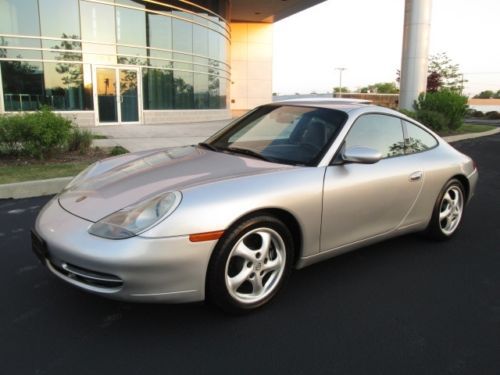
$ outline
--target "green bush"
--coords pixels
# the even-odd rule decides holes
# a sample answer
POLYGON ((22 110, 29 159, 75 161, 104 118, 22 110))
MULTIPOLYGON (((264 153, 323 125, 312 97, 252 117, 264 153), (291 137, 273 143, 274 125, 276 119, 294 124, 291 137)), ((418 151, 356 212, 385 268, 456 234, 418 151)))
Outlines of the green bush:
POLYGON ((480 118, 484 117, 484 113, 481 111, 471 108, 469 110, 468 108, 466 115, 467 117, 480 118))
POLYGON ((3 116, 0 121, 0 147, 5 152, 11 154, 17 154, 21 153, 38 158, 44 158, 49 156, 53 153, 65 149, 71 133, 72 125, 71 121, 66 119, 61 116, 54 113, 48 108, 44 107, 40 111, 29 113, 24 113, 13 115, 3 116))
MULTIPOLYGON (((454 92, 447 90, 442 90, 440 91, 427 93, 425 94, 421 94, 415 103, 415 108, 418 117, 420 117, 419 113, 422 111, 428 111, 437 112, 443 115, 446 120, 446 125, 445 127, 451 130, 456 130, 463 124, 463 120, 467 112, 468 106, 467 107, 468 98, 454 92)), ((422 116, 429 116, 426 114, 422 116)))
POLYGON ((77 128, 73 128, 70 134, 68 142, 68 151, 78 151, 82 154, 88 153, 91 147, 93 139, 93 134, 88 130, 84 130, 77 128))
POLYGON ((109 154, 111 156, 116 156, 128 153, 130 152, 128 150, 121 146, 116 146, 112 148, 109 154))
POLYGON ((23 115, 17 115, 9 116, 5 115, 0 117, 0 152, 11 155, 18 155, 22 153, 24 143, 29 134, 29 130, 25 124, 26 122, 23 115))
POLYGON ((400 108, 402 109, 399 109, 399 112, 413 119, 417 119, 417 113, 414 111, 409 110, 400 108))
POLYGON ((440 131, 447 128, 448 121, 445 116, 438 112, 429 110, 419 110, 416 114, 416 119, 423 124, 435 131, 440 131))

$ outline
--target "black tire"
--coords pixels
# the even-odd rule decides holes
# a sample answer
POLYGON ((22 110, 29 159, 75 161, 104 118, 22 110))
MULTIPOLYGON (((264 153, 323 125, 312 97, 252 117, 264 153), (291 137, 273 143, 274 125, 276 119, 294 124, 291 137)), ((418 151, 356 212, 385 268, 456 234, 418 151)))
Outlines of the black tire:
POLYGON ((434 206, 432 217, 424 233, 429 238, 441 241, 447 240, 453 237, 460 227, 464 212, 466 198, 465 194, 465 190, 462 183, 458 180, 453 178, 446 183, 439 194, 434 206), (447 203, 445 197, 448 192, 453 199, 456 195, 460 195, 458 198, 461 205, 461 210, 457 222, 452 225, 450 230, 446 230, 444 223, 444 219, 440 219, 440 215, 446 208, 447 203))
POLYGON ((290 231, 284 223, 275 217, 266 215, 258 215, 238 222, 228 229, 215 247, 208 267, 206 283, 206 295, 207 301, 230 313, 240 314, 251 311, 264 305, 274 298, 289 277, 294 259, 294 245, 290 231), (241 301, 245 294, 239 290, 251 287, 254 294, 254 284, 248 279, 258 277, 261 285, 269 285, 269 289, 257 300, 241 301), (235 269, 238 276, 247 268, 252 272, 239 288, 229 288, 231 267, 235 269), (261 234, 270 232, 271 244, 266 259, 257 259, 259 243, 257 239, 261 239, 260 247, 264 247, 264 240, 261 234), (243 241, 249 250, 255 251, 255 258, 253 262, 238 255, 236 249, 243 241), (280 272, 272 270, 263 270, 271 262, 280 263, 280 272), (257 246, 252 246, 252 240, 257 246), (284 254, 286 259, 280 258, 284 254))

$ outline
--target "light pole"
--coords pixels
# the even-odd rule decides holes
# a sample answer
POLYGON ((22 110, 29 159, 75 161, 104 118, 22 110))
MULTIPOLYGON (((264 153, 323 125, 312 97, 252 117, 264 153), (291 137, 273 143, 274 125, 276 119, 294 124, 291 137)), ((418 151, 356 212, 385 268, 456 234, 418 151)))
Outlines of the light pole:
POLYGON ((347 69, 343 67, 339 67, 334 69, 339 71, 339 97, 342 97, 342 74, 344 70, 346 70, 347 69))

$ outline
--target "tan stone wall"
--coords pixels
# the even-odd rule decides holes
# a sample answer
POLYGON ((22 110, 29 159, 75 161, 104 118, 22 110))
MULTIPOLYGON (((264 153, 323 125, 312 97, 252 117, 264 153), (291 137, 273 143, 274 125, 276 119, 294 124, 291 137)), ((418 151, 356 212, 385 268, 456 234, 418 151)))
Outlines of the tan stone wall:
POLYGON ((237 22, 231 24, 231 81, 232 81, 230 93, 231 110, 238 111, 247 110, 272 101, 272 64, 273 42, 273 25, 261 23, 245 23, 237 22))
POLYGON ((381 94, 359 93, 343 93, 342 96, 344 98, 363 99, 372 101, 374 104, 394 109, 398 107, 399 98, 399 94, 381 94))
POLYGON ((469 105, 481 105, 496 106, 500 106, 500 99, 484 99, 470 98, 468 102, 469 105))

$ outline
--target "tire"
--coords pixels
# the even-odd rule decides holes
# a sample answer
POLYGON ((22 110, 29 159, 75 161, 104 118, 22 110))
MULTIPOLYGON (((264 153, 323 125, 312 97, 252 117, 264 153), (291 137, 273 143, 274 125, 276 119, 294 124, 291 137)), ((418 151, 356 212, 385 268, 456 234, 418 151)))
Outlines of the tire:
POLYGON ((251 311, 268 303, 280 290, 288 278, 292 268, 294 253, 294 244, 288 227, 274 216, 261 215, 245 219, 229 228, 214 249, 207 273, 207 285, 206 290, 207 300, 228 312, 237 314, 251 311))
POLYGON ((448 240, 456 233, 460 226, 464 211, 465 205, 465 196, 463 184, 458 179, 451 179, 445 184, 438 197, 435 204, 431 220, 425 232, 428 237, 437 240, 448 240))

